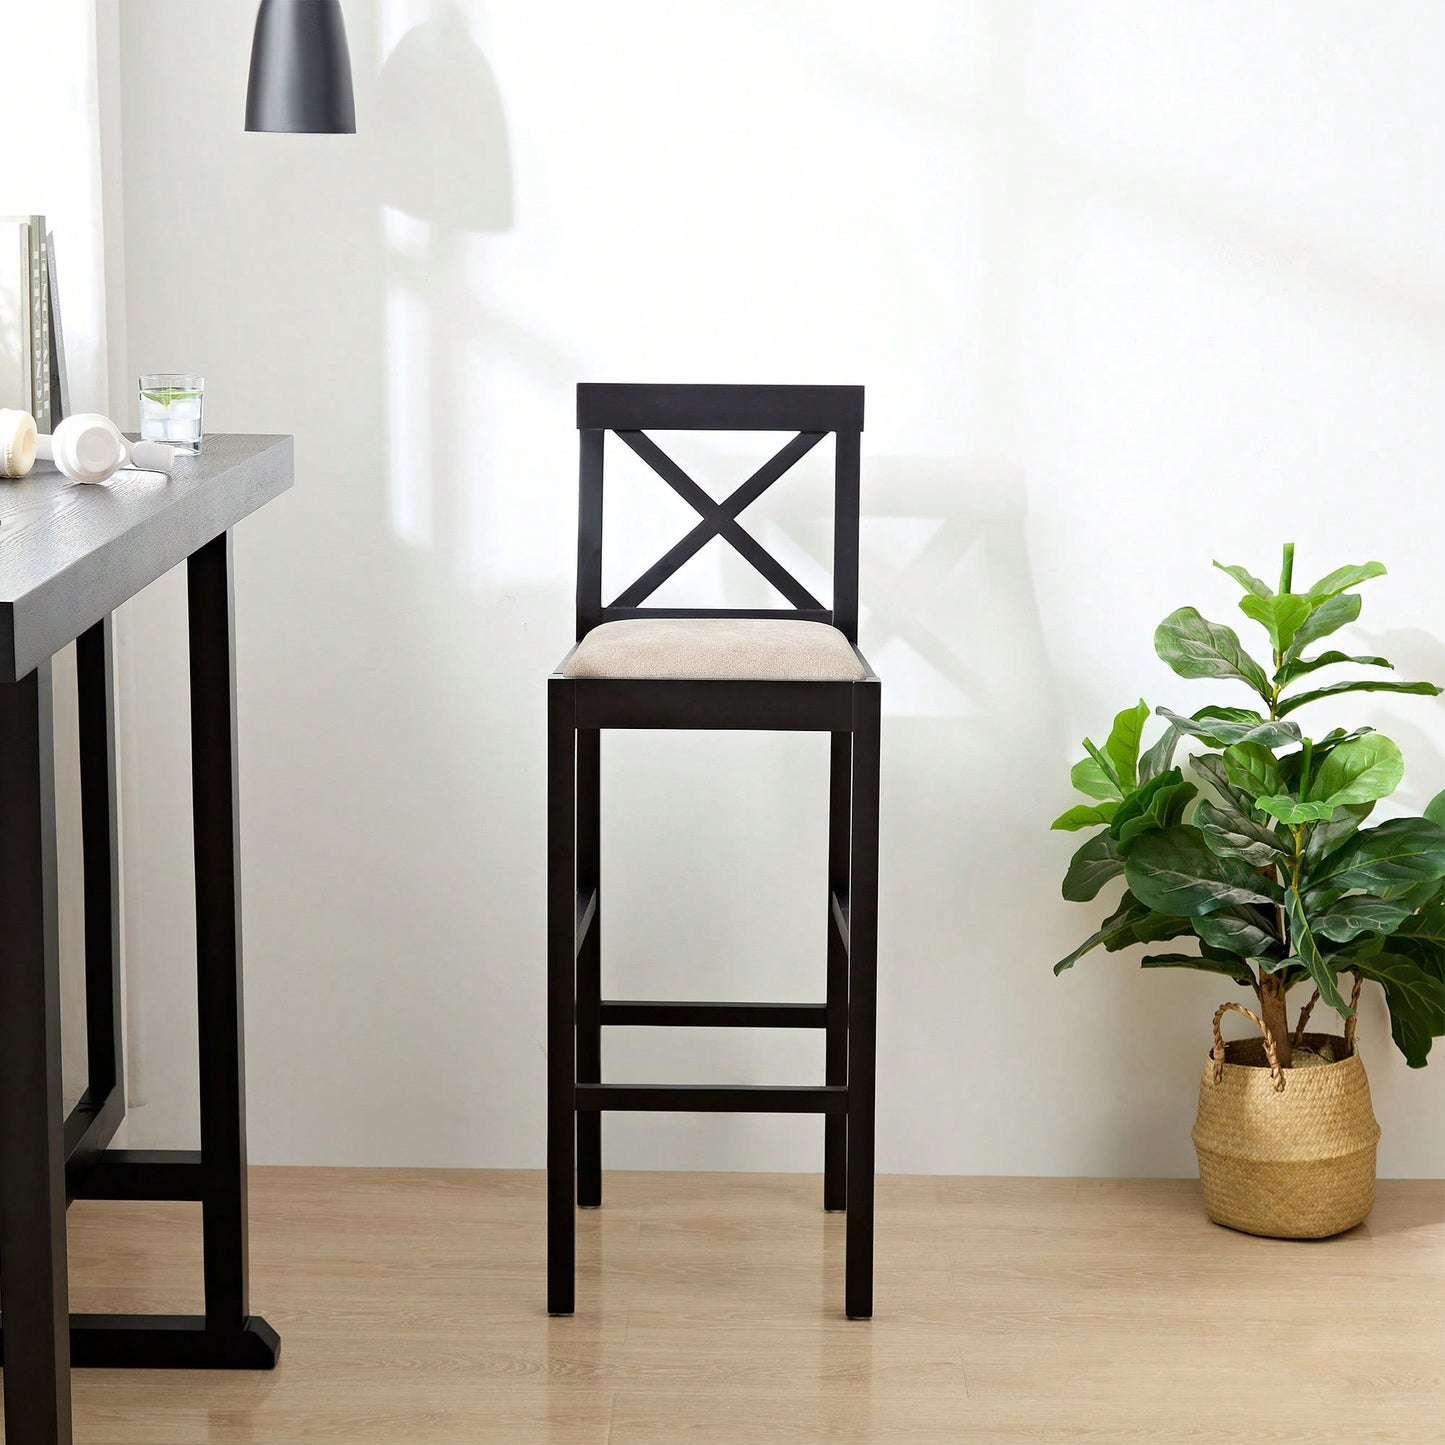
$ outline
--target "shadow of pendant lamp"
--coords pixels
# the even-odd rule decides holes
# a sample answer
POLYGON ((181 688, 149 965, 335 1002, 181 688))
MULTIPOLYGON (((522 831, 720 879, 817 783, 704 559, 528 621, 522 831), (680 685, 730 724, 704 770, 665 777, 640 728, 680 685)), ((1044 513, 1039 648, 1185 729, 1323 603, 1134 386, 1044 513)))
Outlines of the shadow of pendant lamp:
POLYGON ((255 26, 247 95, 245 130, 257 132, 354 133, 356 128, 352 79, 344 21, 339 0, 261 0, 255 26))

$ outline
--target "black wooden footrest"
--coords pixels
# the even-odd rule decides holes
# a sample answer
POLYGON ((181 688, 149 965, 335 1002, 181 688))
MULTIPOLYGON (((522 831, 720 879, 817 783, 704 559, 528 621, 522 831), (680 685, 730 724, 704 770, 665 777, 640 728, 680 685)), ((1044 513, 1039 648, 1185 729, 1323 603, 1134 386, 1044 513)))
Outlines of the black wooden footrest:
POLYGON ((845 1113, 847 1108, 847 1086, 723 1086, 701 1085, 627 1085, 579 1083, 575 1089, 577 1111, 587 1113, 607 1110, 766 1113, 845 1113))
POLYGON ((617 1026, 764 1027, 777 1028, 825 1028, 827 1023, 827 1005, 798 1003, 631 1001, 602 1000, 600 1023, 617 1026))
POLYGON ((199 1201, 203 1199, 202 1155, 199 1150, 150 1150, 106 1149, 97 1155, 89 1171, 77 1184, 73 1197, 94 1200, 157 1201, 199 1201))
MULTIPOLYGON (((281 1342, 275 1330, 261 1317, 251 1316, 235 1329, 207 1329, 204 1316, 72 1314, 70 1326, 71 1366, 81 1368, 210 1369, 272 1369, 277 1364, 281 1342)), ((0 1364, 3 1364, 3 1315, 0 1315, 0 1364)))

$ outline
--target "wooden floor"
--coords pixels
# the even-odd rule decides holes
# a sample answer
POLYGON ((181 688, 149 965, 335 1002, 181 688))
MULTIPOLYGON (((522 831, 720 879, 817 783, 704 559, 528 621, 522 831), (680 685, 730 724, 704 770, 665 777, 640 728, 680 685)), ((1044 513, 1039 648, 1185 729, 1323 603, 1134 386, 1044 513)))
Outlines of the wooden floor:
MULTIPOLYGON (((258 1169, 252 1182, 252 1302, 284 1338, 281 1366, 270 1374, 75 1372, 77 1445, 198 1445, 202 1442, 657 1442, 1128 1440, 1425 1441, 1445 1440, 1445 1184, 1383 1183, 1372 1219, 1348 1236, 1315 1245, 1253 1239, 1208 1224, 1194 1182, 890 1178, 879 1180, 877 1318, 853 1323, 841 1317, 844 1220, 820 1212, 820 1180, 808 1176, 607 1174, 607 1207, 580 1215, 578 1315, 551 1321, 543 1314, 544 1191, 540 1173, 258 1169)), ((199 1309, 198 1206, 78 1203, 69 1214, 76 1309, 183 1311, 199 1309)))

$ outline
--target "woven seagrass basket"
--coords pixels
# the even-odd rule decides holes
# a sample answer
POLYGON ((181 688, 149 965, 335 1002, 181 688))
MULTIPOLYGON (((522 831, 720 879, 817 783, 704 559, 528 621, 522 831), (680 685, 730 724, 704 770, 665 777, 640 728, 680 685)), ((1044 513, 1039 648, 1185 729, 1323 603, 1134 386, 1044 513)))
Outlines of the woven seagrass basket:
POLYGON ((1374 1204, 1378 1125, 1372 1111, 1368 1082, 1355 1046, 1352 1016, 1343 1037, 1306 1033, 1302 1043, 1318 1052, 1342 1054, 1338 1061, 1305 1068, 1278 1069, 1273 1043, 1259 1018, 1241 1005, 1223 1004, 1214 1017, 1214 1047, 1205 1064, 1193 1133, 1207 1213, 1217 1223, 1252 1234, 1281 1238, 1321 1238, 1337 1234, 1363 1221, 1374 1204), (1243 1013, 1259 1026, 1263 1036, 1224 1044, 1219 1019, 1230 1009, 1243 1013))

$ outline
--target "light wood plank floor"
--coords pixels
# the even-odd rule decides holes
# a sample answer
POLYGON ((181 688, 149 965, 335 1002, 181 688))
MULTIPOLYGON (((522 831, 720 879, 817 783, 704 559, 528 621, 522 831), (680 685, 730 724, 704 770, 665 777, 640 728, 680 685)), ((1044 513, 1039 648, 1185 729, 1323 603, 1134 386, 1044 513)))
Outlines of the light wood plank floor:
MULTIPOLYGON (((252 1303, 283 1335, 282 1365, 272 1374, 75 1372, 78 1445, 198 1445, 202 1442, 577 1442, 672 1445, 676 1442, 1128 1440, 1441 1441, 1445 1432, 1445 1183, 1385 1183, 1367 1225, 1333 1242, 1302 1244, 1253 1239, 1208 1224, 1194 1182, 893 1178, 879 1180, 877 1319, 866 1324, 841 1317, 844 1220, 820 1212, 820 1180, 808 1176, 607 1174, 607 1207, 579 1216, 579 1314, 555 1321, 543 1314, 543 1181, 535 1172, 256 1169, 252 1187, 252 1303)), ((76 1309, 199 1310, 198 1206, 79 1203, 69 1214, 76 1309)))

